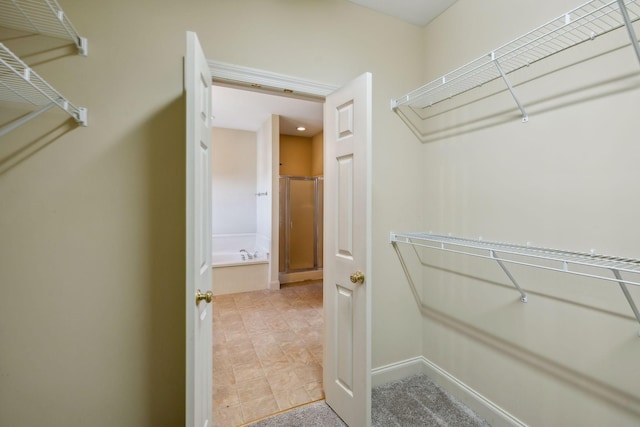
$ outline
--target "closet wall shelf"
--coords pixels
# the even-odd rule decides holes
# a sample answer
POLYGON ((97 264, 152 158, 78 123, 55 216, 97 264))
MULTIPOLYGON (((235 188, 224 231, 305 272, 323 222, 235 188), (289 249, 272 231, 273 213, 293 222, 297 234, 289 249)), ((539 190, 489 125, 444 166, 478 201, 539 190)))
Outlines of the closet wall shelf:
MULTIPOLYGON (((28 116, 29 120, 49 109, 52 105, 56 105, 73 117, 80 125, 87 126, 87 110, 81 107, 77 107, 70 102, 23 62, 0 42, 0 100, 7 101, 29 103, 43 108, 28 116)), ((22 120, 0 129, 0 137, 27 121, 22 120)))
POLYGON ((527 302, 527 296, 505 265, 513 264, 526 266, 604 280, 618 284, 631 308, 636 319, 640 324, 640 313, 626 285, 640 286, 640 260, 592 253, 584 253, 522 245, 487 241, 480 239, 471 239, 428 233, 397 233, 391 232, 390 241, 395 247, 399 244, 407 244, 416 247, 438 250, 488 259, 496 261, 508 277, 514 286, 521 293, 521 302, 527 302), (623 273, 633 279, 622 277, 623 273))
POLYGON ((499 78, 502 78, 510 91, 522 114, 524 123, 528 120, 527 113, 517 97, 507 77, 509 73, 606 33, 624 26, 626 27, 637 57, 640 62, 640 50, 632 23, 640 19, 640 0, 594 0, 586 3, 467 64, 460 67, 425 85, 401 97, 391 101, 391 108, 406 119, 414 130, 420 127, 414 120, 423 120, 422 110, 499 78), (401 107, 409 108, 412 114, 403 114, 401 107))
POLYGON ((85 57, 88 53, 88 44, 87 39, 80 36, 56 0, 0 0, 0 26, 13 29, 59 38, 70 40, 77 46, 79 53, 85 57))
MULTIPOLYGON (((70 102, 28 66, 8 48, 0 42, 0 101, 19 102, 40 106, 41 108, 5 126, 0 129, 1 137, 53 107, 57 106, 69 114, 82 126, 87 126, 87 108, 77 107, 70 102)), ((56 0, 0 0, 0 26, 58 38, 68 39, 75 43, 81 55, 87 56, 87 40, 79 35, 58 4, 56 0)))

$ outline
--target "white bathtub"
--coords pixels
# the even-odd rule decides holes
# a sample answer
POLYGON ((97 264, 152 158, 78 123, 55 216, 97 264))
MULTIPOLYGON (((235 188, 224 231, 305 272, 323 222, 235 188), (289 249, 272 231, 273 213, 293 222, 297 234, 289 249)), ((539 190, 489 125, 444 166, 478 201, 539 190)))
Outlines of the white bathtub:
POLYGON ((268 258, 266 253, 256 251, 250 252, 252 256, 251 260, 245 253, 244 259, 239 251, 237 252, 212 252, 212 265, 214 268, 238 266, 242 266, 246 265, 268 263, 268 258), (255 253, 258 256, 254 256, 255 253))
POLYGON ((236 235, 214 235, 212 247, 212 287, 214 295, 219 295, 267 289, 269 281, 269 252, 260 243, 260 239, 253 234, 240 234, 236 235), (240 252, 243 248, 252 256, 251 260, 246 254, 244 261, 240 252))

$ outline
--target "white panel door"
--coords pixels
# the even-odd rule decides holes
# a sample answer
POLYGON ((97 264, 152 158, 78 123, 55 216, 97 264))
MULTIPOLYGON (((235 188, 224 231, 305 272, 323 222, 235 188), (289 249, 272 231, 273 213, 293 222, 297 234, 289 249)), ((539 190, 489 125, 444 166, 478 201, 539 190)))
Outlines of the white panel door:
POLYGON ((211 261, 211 174, 210 155, 211 133, 210 125, 211 107, 211 78, 207 62, 195 33, 187 31, 187 47, 185 59, 186 123, 186 277, 186 427, 206 427, 212 424, 212 326, 211 299, 212 280, 211 261))
POLYGON ((351 427, 370 426, 371 401, 370 360, 371 339, 370 312, 371 298, 369 268, 370 250, 370 198, 371 92, 371 73, 366 73, 327 97, 325 103, 324 118, 325 134, 324 185, 325 189, 324 240, 324 295, 325 317, 324 383, 326 401, 339 416, 351 427))

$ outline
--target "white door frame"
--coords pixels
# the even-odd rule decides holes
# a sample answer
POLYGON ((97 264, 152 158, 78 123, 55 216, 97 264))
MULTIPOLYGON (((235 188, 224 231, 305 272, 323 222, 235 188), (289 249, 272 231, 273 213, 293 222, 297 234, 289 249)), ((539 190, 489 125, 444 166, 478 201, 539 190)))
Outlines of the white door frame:
POLYGON ((231 84, 239 86, 245 86, 273 92, 285 96, 290 96, 314 99, 322 99, 339 88, 339 86, 331 85, 302 79, 295 77, 252 68, 234 65, 212 60, 207 60, 213 80, 218 82, 231 84))

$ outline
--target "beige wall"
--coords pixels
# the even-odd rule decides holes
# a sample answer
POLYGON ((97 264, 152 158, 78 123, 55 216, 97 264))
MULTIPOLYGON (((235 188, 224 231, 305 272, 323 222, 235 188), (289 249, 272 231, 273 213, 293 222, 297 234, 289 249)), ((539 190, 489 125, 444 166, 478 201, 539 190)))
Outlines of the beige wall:
MULTIPOLYGON (((433 111, 436 115, 424 125, 430 136, 422 146, 422 172, 416 175, 424 211, 423 229, 462 236, 572 250, 640 258, 638 219, 640 203, 632 188, 640 179, 640 171, 633 162, 640 154, 636 129, 640 82, 638 63, 623 29, 512 74, 511 79, 529 114, 529 123, 521 123, 516 105, 498 81, 433 111)), ((423 318, 423 355, 528 425, 550 426, 571 425, 638 425, 640 421, 640 344, 638 325, 617 284, 520 267, 510 269, 518 281, 529 293, 529 303, 519 303, 519 295, 497 265, 487 261, 425 252, 428 262, 442 268, 415 269, 426 308, 423 318)), ((424 31, 426 66, 425 83, 575 7, 575 1, 514 2, 510 0, 492 0, 487 4, 469 0, 461 0, 424 31)), ((640 299, 638 287, 630 287, 637 303, 640 299)))
POLYGON ((212 133, 211 162, 212 174, 212 234, 224 234, 257 233, 257 201, 256 193, 269 189, 257 188, 257 132, 220 128, 213 128, 212 133))
POLYGON ((69 50, 34 49, 47 55, 46 61, 25 46, 37 70, 77 105, 89 107, 89 128, 68 128, 66 116, 52 111, 1 140, 0 201, 0 287, 0 337, 3 346, 0 355, 0 426, 181 426, 184 416, 184 240, 185 133, 182 65, 186 30, 196 31, 210 59, 341 85, 365 71, 372 71, 374 81, 374 221, 373 252, 374 270, 374 366, 419 354, 419 343, 412 339, 419 333, 419 318, 386 235, 391 228, 416 229, 422 207, 406 184, 420 167, 418 143, 388 107, 390 99, 420 84, 423 42, 420 29, 341 0, 285 2, 274 0, 103 1, 65 0, 59 1, 89 45, 89 57, 66 55, 69 50), (400 202, 389 204, 389 194, 400 202))
MULTIPOLYGON (((639 257, 636 221, 639 207, 633 186, 638 180, 638 145, 634 143, 638 92, 638 64, 628 47, 585 60, 591 48, 604 51, 626 42, 622 32, 603 37, 545 65, 535 65, 516 78, 517 88, 530 111, 530 123, 520 124, 511 98, 504 92, 439 116, 431 122, 432 139, 420 144, 389 107, 390 100, 576 6, 570 1, 515 2, 508 0, 491 0, 491 4, 462 0, 424 31, 341 0, 282 2, 277 0, 155 1, 59 1, 89 44, 89 58, 68 55, 69 49, 44 49, 24 39, 2 41, 28 55, 36 69, 75 103, 89 108, 89 128, 74 128, 62 113, 51 111, 0 140, 0 285, 3 293, 0 299, 0 426, 177 426, 184 418, 184 110, 182 66, 186 29, 198 32, 208 58, 339 85, 366 71, 373 72, 373 275, 367 282, 373 289, 373 367, 379 367, 421 354, 527 423, 535 425, 590 424, 627 425, 638 424, 638 327, 616 285, 591 282, 521 269, 516 276, 530 292, 529 303, 523 306, 496 266, 463 259, 436 258, 455 274, 432 269, 416 271, 429 311, 422 318, 388 240, 388 231, 432 230, 515 242, 639 257)), ((490 95, 498 86, 489 85, 478 93, 490 95)))
POLYGON ((279 289, 278 272, 279 256, 278 252, 279 244, 279 237, 277 232, 272 232, 278 228, 280 208, 277 195, 279 187, 278 176, 279 142, 279 116, 271 115, 262 125, 258 132, 258 160, 257 165, 258 191, 269 194, 257 198, 257 233, 259 240, 259 244, 268 249, 270 254, 269 273, 269 289, 279 289))

